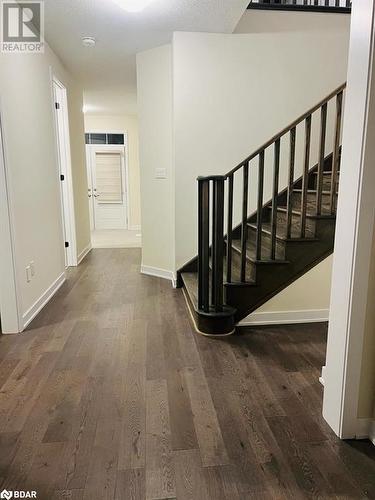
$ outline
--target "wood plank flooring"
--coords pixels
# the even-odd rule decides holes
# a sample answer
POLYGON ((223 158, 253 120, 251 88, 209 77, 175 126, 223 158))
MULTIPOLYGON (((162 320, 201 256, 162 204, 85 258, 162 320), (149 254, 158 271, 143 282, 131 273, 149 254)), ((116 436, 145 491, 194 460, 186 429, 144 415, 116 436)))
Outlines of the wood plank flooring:
POLYGON ((168 281, 140 275, 140 251, 136 249, 94 250, 78 269, 70 271, 68 281, 23 335, 0 337, 0 490, 37 490, 39 500, 162 500, 167 499, 218 500, 332 498, 337 499, 375 498, 375 448, 368 442, 342 442, 335 438, 321 417, 322 388, 317 380, 325 355, 326 326, 315 325, 251 329, 225 340, 209 340, 194 333, 181 291, 172 289, 168 281))

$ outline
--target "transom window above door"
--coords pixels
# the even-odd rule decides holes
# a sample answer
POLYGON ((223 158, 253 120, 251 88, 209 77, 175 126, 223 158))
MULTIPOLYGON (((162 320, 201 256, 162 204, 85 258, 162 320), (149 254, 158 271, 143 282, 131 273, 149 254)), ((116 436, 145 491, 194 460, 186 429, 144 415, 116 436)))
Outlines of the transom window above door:
POLYGON ((85 133, 85 139, 86 145, 125 145, 125 139, 124 134, 118 133, 85 133))

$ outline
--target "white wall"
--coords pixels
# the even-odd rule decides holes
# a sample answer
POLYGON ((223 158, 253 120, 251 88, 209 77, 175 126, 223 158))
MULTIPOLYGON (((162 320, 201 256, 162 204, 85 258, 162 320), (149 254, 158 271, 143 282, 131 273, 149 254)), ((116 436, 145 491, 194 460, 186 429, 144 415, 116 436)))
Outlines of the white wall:
MULTIPOLYGON (((340 31, 328 33, 298 33, 229 35, 194 33, 175 33, 173 42, 174 126, 176 211, 176 268, 180 267, 197 253, 197 176, 227 172, 273 135, 346 80, 348 33, 340 31)), ((255 208, 255 196, 251 196, 250 207, 255 208)), ((254 195, 256 186, 255 180, 251 184, 254 195)), ((285 178, 283 174, 281 184, 285 178)))
POLYGON ((350 27, 350 14, 331 14, 313 12, 278 11, 274 10, 246 10, 233 33, 275 33, 290 32, 312 32, 317 34, 336 33, 342 32, 347 35, 350 27))
POLYGON ((282 324, 324 321, 328 321, 329 314, 332 265, 332 255, 324 260, 297 280, 268 301, 242 321, 241 324, 251 325, 256 324, 282 324))
POLYGON ((138 135, 138 118, 134 115, 111 115, 113 116, 101 115, 85 114, 85 132, 126 132, 128 137, 128 159, 129 163, 128 167, 129 189, 129 229, 140 229, 141 225, 140 186, 139 152, 138 135))
POLYGON ((57 161, 50 68, 67 87, 69 100, 70 128, 72 135, 72 156, 75 206, 77 217, 77 241, 80 248, 89 243, 89 234, 87 230, 89 221, 83 201, 82 181, 85 177, 85 169, 82 107, 82 93, 50 49, 46 45, 46 53, 42 55, 16 55, 0 54, 0 93, 4 132, 6 160, 10 176, 10 193, 14 220, 15 258, 17 279, 20 297, 21 314, 24 321, 28 321, 47 291, 64 275, 64 252, 61 222, 59 184, 57 161), (25 268, 32 260, 35 264, 36 274, 30 283, 26 282, 25 268))
POLYGON ((172 135, 172 66, 171 45, 166 45, 138 54, 137 58, 138 104, 140 144, 141 196, 142 228, 142 263, 144 271, 158 273, 170 278, 174 275, 174 248, 175 244, 174 225, 174 176, 172 159, 173 153, 172 135), (155 179, 156 168, 166 169, 166 179, 155 179))

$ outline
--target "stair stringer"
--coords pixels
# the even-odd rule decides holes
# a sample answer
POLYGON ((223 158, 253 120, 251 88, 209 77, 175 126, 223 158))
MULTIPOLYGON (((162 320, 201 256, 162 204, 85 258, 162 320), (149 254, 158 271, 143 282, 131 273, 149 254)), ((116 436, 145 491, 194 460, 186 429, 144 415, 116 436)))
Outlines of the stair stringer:
POLYGON ((251 284, 225 283, 226 303, 229 305, 236 308, 235 321, 238 322, 245 318, 269 300, 313 268, 323 260, 333 253, 334 246, 335 226, 335 219, 331 218, 329 219, 317 219, 317 238, 313 240, 295 241, 286 241, 286 258, 289 265, 277 264, 270 265, 266 264, 257 264, 257 277, 256 282, 251 284))

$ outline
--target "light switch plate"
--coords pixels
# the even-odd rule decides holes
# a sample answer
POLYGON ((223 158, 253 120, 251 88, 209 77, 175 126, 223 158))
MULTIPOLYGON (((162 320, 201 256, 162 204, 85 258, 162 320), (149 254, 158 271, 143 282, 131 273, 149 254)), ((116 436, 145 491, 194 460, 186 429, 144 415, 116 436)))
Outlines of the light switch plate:
POLYGON ((26 268, 26 279, 27 283, 30 283, 31 279, 31 268, 32 267, 28 266, 26 268))
POLYGON ((155 173, 155 178, 158 179, 165 179, 167 176, 167 172, 165 168, 156 168, 155 173))

